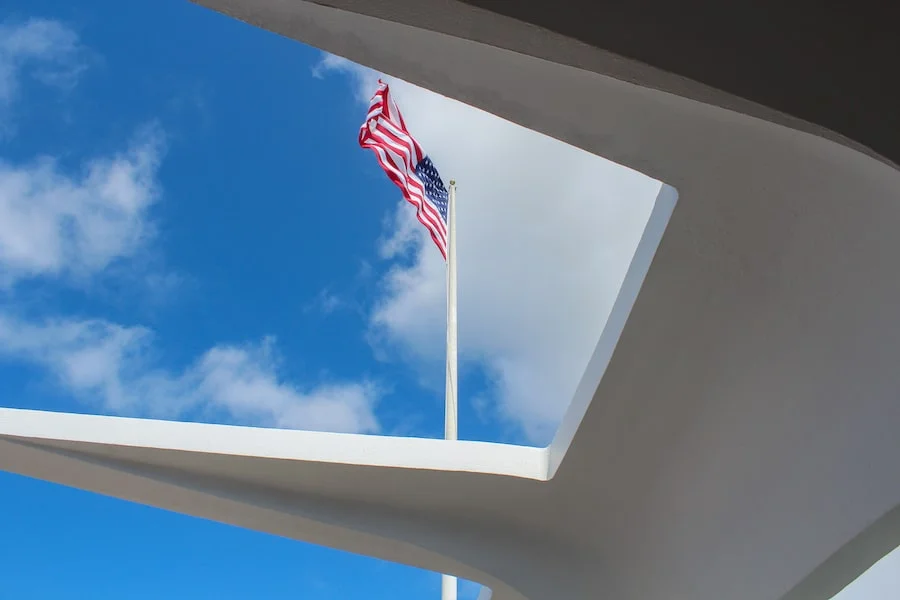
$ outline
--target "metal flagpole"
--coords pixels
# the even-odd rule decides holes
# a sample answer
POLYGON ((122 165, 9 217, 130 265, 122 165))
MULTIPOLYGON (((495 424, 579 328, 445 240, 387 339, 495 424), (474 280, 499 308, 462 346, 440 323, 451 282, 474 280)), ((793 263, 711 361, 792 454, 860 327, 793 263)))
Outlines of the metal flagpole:
MULTIPOLYGON (((447 333, 446 356, 445 427, 445 440, 456 440, 458 435, 457 372, 457 297, 455 198, 456 186, 455 181, 450 180, 449 188, 447 228, 448 241, 447 248, 447 333)), ((457 592, 458 586, 456 576, 442 574, 442 600, 457 600, 457 592)))
POLYGON ((448 215, 447 231, 448 235, 447 258, 447 312, 446 383, 445 406, 445 440, 457 440, 457 300, 456 236, 455 209, 456 184, 452 179, 449 186, 448 215))

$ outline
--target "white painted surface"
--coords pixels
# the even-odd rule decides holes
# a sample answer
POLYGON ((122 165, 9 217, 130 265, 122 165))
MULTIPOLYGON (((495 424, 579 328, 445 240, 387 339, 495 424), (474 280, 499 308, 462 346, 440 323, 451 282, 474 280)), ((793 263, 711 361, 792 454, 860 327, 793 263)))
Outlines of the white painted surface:
POLYGON ((458 440, 458 320, 457 295, 456 228, 455 208, 456 198, 456 186, 454 181, 450 181, 449 188, 447 231, 447 321, 445 409, 445 440, 458 440))
MULTIPOLYGON (((449 188, 447 230, 447 320, 445 418, 445 440, 458 440, 458 354, 457 291, 456 213, 456 182, 450 179, 449 188)), ((441 584, 441 600, 457 600, 458 582, 456 577, 442 573, 441 584)))
POLYGON ((16 409, 0 409, 0 435, 20 437, 36 442, 62 440, 67 442, 139 448, 154 448, 174 451, 365 466, 484 473, 539 480, 547 479, 547 451, 543 449, 472 441, 458 441, 450 445, 443 440, 244 427, 76 414, 54 413, 16 409))
MULTIPOLYGON (((462 576, 491 586, 494 600, 557 599, 825 600, 900 541, 895 509, 900 503, 900 401, 900 372, 893 363, 900 352, 900 279, 894 276, 900 247, 900 173, 891 166, 832 140, 788 128, 794 121, 681 81, 676 96, 668 76, 444 0, 330 1, 357 10, 397 11, 395 18, 432 20, 433 29, 520 45, 514 52, 299 0, 203 0, 237 16, 459 99, 647 173, 678 188, 678 201, 658 249, 643 245, 558 438, 549 449, 525 449, 486 444, 315 434, 0 411, 0 468, 178 511, 462 576), (639 274, 653 256, 647 277, 628 315, 639 274), (768 117, 775 124, 721 106, 768 117), (647 83, 647 88, 602 73, 647 83)), ((675 198, 665 187, 647 233, 660 231, 675 198)))

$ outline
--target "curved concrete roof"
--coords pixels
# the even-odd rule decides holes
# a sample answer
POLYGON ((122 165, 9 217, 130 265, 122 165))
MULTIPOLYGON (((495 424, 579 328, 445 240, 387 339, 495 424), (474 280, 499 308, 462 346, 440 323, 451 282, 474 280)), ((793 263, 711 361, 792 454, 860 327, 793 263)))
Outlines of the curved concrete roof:
POLYGON ((664 187, 615 308, 560 431, 549 449, 530 449, 488 444, 321 434, 0 410, 0 468, 211 519, 459 575, 491 586, 496 600, 555 598, 825 600, 900 542, 900 481, 894 476, 900 453, 900 371, 893 365, 900 352, 900 280, 893 275, 900 248, 900 170, 821 127, 680 78, 681 94, 665 90, 673 75, 450 0, 391 0, 374 7, 349 0, 313 3, 296 0, 202 0, 207 5, 493 112, 656 177, 678 189, 664 187), (372 11, 402 10, 402 19, 435 21, 432 31, 325 5, 372 11), (467 39, 495 39, 520 45, 517 52, 467 39), (560 56, 581 57, 580 68, 565 64, 560 56))
POLYGON ((813 0, 795 0, 787 3, 740 0, 721 3, 692 0, 678 2, 621 0, 598 3, 591 0, 557 0, 553 2, 523 2, 515 0, 462 0, 469 4, 529 23, 621 56, 764 105, 843 134, 896 161, 900 161, 900 111, 900 86, 892 85, 890 75, 900 67, 900 36, 895 35, 895 8, 886 2, 824 3, 813 0))

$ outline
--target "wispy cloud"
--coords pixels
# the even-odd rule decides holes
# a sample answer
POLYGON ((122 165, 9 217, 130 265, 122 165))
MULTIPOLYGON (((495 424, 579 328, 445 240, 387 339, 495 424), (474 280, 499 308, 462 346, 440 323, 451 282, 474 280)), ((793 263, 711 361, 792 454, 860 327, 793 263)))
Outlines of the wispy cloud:
POLYGON ((483 587, 479 584, 465 580, 458 580, 458 594, 460 600, 478 600, 483 587))
POLYGON ((47 19, 32 18, 24 21, 6 20, 0 24, 0 129, 5 128, 5 112, 20 95, 23 79, 26 75, 46 85, 64 89, 73 87, 88 65, 88 53, 82 45, 76 32, 61 22, 47 19))
POLYGON ((21 279, 41 276, 82 278, 103 270, 118 259, 130 256, 152 236, 153 229, 148 219, 148 208, 159 198, 160 190, 157 174, 163 148, 163 135, 157 127, 148 126, 139 133, 126 151, 112 156, 97 158, 86 163, 80 174, 65 173, 53 157, 42 157, 25 164, 11 164, 0 160, 0 286, 7 288, 21 279))
MULTIPOLYGON (((386 75, 411 130, 435 162, 444 178, 458 180, 459 333, 461 360, 478 362, 492 378, 495 413, 515 424, 535 443, 548 442, 568 404, 601 332, 659 190, 659 182, 598 157, 386 75)), ((391 343, 429 372, 443 359, 445 316, 445 265, 398 192, 398 207, 378 247, 382 258, 397 259, 382 280, 383 292, 371 317, 372 339, 391 343)), ((380 75, 340 58, 327 55, 315 70, 319 78, 336 71, 350 77, 352 93, 361 100, 359 119, 380 75)))
POLYGON ((304 312, 317 312, 324 315, 330 315, 337 311, 348 307, 348 301, 336 293, 328 289, 322 289, 313 300, 307 303, 304 307, 304 312))
POLYGON ((339 73, 351 76, 352 88, 356 98, 362 102, 367 102, 374 91, 374 84, 378 78, 378 73, 360 66, 342 57, 327 53, 323 53, 321 60, 314 65, 311 70, 312 76, 317 79, 322 79, 330 74, 339 73))
MULTIPOLYGON (((48 155, 17 163, 0 160, 0 361, 38 366, 55 386, 92 410, 124 415, 208 420, 288 428, 375 433, 380 427, 373 410, 382 391, 369 381, 323 381, 309 386, 293 383, 283 376, 274 337, 251 343, 215 344, 185 367, 169 367, 160 356, 162 350, 152 329, 137 325, 122 325, 103 318, 86 319, 63 316, 31 317, 20 283, 40 281, 64 288, 76 284, 85 292, 97 291, 83 284, 95 278, 123 272, 130 274, 123 283, 142 281, 158 290, 180 285, 181 277, 170 273, 146 273, 142 268, 152 255, 157 225, 150 216, 152 208, 163 196, 159 173, 167 136, 157 125, 143 126, 123 151, 87 160, 75 171, 48 155)), ((22 22, 0 24, 0 112, 23 94, 25 73, 48 85, 64 87, 74 83, 85 65, 80 59, 84 52, 75 33, 58 22, 34 19, 22 22)), ((334 298, 322 298, 323 308, 334 310, 338 307, 334 298)))
POLYGON ((89 407, 117 414, 174 419, 188 417, 265 426, 346 432, 376 433, 380 427, 373 411, 381 390, 370 382, 329 382, 300 389, 279 375, 279 361, 274 339, 266 338, 257 343, 240 345, 218 345, 211 348, 184 370, 174 371, 156 366, 153 331, 140 326, 128 327, 102 320, 51 319, 40 321, 30 321, 0 312, 0 357, 45 368, 55 384, 89 407))

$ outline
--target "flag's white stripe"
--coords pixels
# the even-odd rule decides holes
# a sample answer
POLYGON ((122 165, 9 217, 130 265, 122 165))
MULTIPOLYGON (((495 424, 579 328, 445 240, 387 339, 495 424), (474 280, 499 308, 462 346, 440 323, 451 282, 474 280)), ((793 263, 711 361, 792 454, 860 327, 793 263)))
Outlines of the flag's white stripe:
MULTIPOLYGON (((415 166, 412 164, 410 154, 413 150, 406 144, 400 143, 396 140, 385 134, 381 131, 380 127, 376 127, 371 136, 376 139, 383 145, 387 146, 401 155, 403 164, 397 164, 398 168, 408 173, 423 195, 436 226, 445 231, 446 225, 438 209, 430 200, 425 193, 424 186, 415 173, 415 166)), ((379 126, 384 121, 379 120, 379 126)))
POLYGON ((402 141, 410 146, 413 151, 412 156, 412 162, 415 167, 424 157, 419 155, 420 148, 416 140, 407 131, 390 120, 386 119, 381 123, 385 128, 402 141))
POLYGON ((442 216, 437 208, 430 200, 425 193, 424 185, 418 178, 415 173, 415 166, 411 161, 411 157, 412 149, 406 144, 399 143, 390 137, 383 134, 377 126, 372 134, 381 144, 390 148, 394 151, 398 153, 403 164, 396 165, 408 174, 409 178, 413 179, 421 191, 425 201, 429 209, 430 216, 435 220, 435 225, 446 232, 446 225, 442 216))
MULTIPOLYGON (((416 189, 416 186, 422 186, 421 181, 414 175, 408 175, 406 180, 412 180, 415 185, 408 185, 410 200, 412 200, 417 207, 417 216, 421 222, 438 236, 442 240, 446 240, 447 233, 446 228, 441 220, 436 216, 437 210, 425 194, 420 189, 416 189)), ((394 170, 402 175, 402 171, 396 165, 396 160, 394 160, 394 170)), ((389 160, 395 157, 391 157, 389 152, 385 152, 389 160)))
MULTIPOLYGON (((447 241, 446 232, 436 228, 431 222, 423 220, 422 208, 427 202, 422 194, 417 193, 413 194, 408 186, 406 187, 404 196, 417 210, 417 216, 419 220, 429 231, 432 235, 432 239, 437 245, 443 256, 446 256, 447 241)), ((395 174, 398 179, 405 179, 402 173, 388 156, 384 148, 374 144, 369 146, 374 150, 378 156, 382 168, 395 174)))
POLYGON ((415 173, 415 168, 424 157, 421 147, 407 130, 404 119, 386 83, 379 81, 379 86, 372 98, 366 120, 360 128, 359 142, 362 147, 373 150, 382 168, 402 191, 405 199, 416 208, 416 216, 429 232, 443 257, 447 259, 447 226, 436 204, 429 199, 423 183, 415 173))

